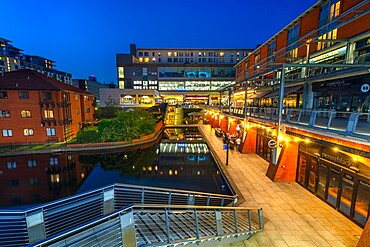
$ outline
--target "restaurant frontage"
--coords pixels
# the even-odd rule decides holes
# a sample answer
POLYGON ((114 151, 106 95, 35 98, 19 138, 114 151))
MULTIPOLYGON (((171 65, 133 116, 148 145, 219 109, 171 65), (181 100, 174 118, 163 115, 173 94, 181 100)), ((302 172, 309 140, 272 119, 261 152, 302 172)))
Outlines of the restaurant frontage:
POLYGON ((296 182, 317 196, 328 204, 348 217, 358 224, 364 227, 369 215, 370 191, 370 168, 362 163, 361 157, 342 152, 337 149, 314 143, 307 143, 303 142, 299 144, 298 160, 296 178, 296 182))

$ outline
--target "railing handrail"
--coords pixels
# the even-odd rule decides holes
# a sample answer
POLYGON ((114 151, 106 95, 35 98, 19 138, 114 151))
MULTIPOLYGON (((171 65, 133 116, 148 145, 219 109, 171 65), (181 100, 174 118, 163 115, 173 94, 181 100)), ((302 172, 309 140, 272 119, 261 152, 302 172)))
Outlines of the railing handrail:
POLYGON ((121 214, 126 211, 132 211, 132 210, 134 206, 132 203, 131 205, 127 205, 127 206, 116 211, 100 217, 96 219, 90 221, 78 226, 74 227, 71 229, 69 229, 57 234, 57 236, 52 236, 39 241, 28 246, 38 246, 41 244, 46 244, 52 241, 56 241, 57 239, 61 239, 66 236, 72 234, 76 232, 80 232, 85 229, 97 224, 102 221, 106 220, 121 214))
POLYGON ((0 210, 0 213, 26 213, 54 205, 67 201, 72 200, 76 198, 83 197, 96 192, 102 192, 105 190, 117 187, 120 188, 130 188, 134 189, 147 190, 159 193, 173 193, 192 194, 200 196, 215 197, 221 197, 231 199, 237 198, 237 195, 232 195, 234 196, 228 195, 211 193, 203 192, 174 189, 163 188, 148 186, 135 185, 119 183, 115 183, 110 185, 109 185, 96 189, 74 195, 36 206, 30 206, 29 208, 21 209, 8 209, 0 210))
POLYGON ((136 208, 141 208, 139 209, 146 208, 150 208, 177 209, 203 209, 207 210, 212 209, 231 210, 253 210, 253 211, 262 209, 262 206, 256 207, 234 207, 210 206, 205 206, 185 205, 178 205, 158 204, 134 204, 133 206, 134 210, 136 208))

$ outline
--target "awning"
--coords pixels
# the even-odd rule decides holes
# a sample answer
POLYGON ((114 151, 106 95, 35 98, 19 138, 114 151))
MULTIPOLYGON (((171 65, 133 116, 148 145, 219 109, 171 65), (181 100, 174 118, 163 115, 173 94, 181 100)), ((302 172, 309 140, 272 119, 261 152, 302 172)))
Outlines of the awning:
POLYGON ((263 91, 261 92, 256 92, 255 94, 250 96, 248 94, 248 99, 256 99, 264 97, 266 95, 271 93, 271 91, 263 91))
MULTIPOLYGON (((300 86, 296 86, 292 87, 284 88, 284 96, 286 96, 290 94, 295 93, 297 91, 301 90, 303 86, 301 84, 300 86)), ((279 97, 279 90, 280 89, 272 91, 270 94, 266 95, 264 95, 264 98, 274 98, 279 97)))

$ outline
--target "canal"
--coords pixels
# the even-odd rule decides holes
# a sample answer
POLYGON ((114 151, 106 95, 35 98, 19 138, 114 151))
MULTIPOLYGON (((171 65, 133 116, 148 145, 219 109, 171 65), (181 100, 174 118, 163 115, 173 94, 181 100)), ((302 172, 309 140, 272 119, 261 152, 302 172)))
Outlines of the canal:
POLYGON ((212 156, 207 145, 196 128, 167 128, 160 139, 153 145, 144 148, 126 149, 104 152, 57 153, 40 155, 36 154, 17 156, 0 157, 0 186, 2 190, 0 200, 0 208, 22 208, 48 202, 116 183, 148 186, 224 194, 230 195, 231 193, 224 178, 212 156))

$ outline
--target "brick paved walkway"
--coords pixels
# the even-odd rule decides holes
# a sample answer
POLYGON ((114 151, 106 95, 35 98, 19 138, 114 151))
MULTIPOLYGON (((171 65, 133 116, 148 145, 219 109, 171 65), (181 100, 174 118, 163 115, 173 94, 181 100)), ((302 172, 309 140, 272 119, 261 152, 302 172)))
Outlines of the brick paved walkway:
POLYGON ((199 125, 202 132, 209 145, 215 152, 221 161, 223 169, 229 178, 235 185, 245 199, 241 206, 262 206, 264 211, 265 223, 265 230, 255 235, 248 240, 227 245, 219 245, 224 247, 261 246, 318 246, 322 247, 327 246, 339 247, 344 246, 356 246, 363 229, 359 227, 340 213, 296 183, 282 182, 273 182, 265 176, 268 167, 268 163, 256 154, 242 154, 236 151, 229 151, 229 165, 225 168, 226 158, 226 151, 222 149, 222 140, 216 137, 213 131, 209 125, 199 125))

